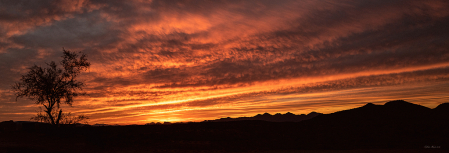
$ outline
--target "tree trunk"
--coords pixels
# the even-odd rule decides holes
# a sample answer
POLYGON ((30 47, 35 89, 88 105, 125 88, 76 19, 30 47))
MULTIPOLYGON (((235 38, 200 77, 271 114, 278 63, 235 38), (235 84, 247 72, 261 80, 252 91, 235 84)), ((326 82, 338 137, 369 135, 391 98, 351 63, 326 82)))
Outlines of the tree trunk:
POLYGON ((60 117, 61 119, 62 110, 62 108, 59 112, 58 117, 56 121, 56 124, 59 125, 60 117))
POLYGON ((49 116, 50 120, 52 125, 55 125, 54 119, 51 113, 51 109, 47 109, 47 111, 46 111, 49 116))

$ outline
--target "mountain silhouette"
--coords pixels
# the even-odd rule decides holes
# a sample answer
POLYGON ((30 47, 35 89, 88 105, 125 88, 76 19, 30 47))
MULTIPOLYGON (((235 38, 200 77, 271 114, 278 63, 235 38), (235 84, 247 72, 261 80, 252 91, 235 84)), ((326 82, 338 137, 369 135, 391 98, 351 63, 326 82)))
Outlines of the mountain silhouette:
POLYGON ((252 117, 230 118, 224 118, 210 121, 185 123, 159 124, 116 126, 89 126, 63 125, 57 128, 52 126, 36 125, 35 123, 7 121, 0 123, 0 142, 8 142, 0 146, 0 152, 150 152, 261 152, 265 151, 280 152, 284 151, 299 152, 310 150, 318 152, 326 152, 326 150, 337 150, 357 152, 414 152, 427 152, 432 151, 447 152, 449 148, 449 103, 443 103, 433 109, 401 100, 397 100, 380 105, 369 103, 360 107, 327 114, 315 113, 296 115, 292 113, 281 114, 279 113, 272 115, 268 113, 260 114, 252 117), (42 146, 59 146, 57 147, 44 147, 42 146))
POLYGON ((204 122, 221 122, 238 121, 242 121, 257 120, 261 121, 278 122, 298 122, 310 119, 317 116, 322 114, 323 113, 312 112, 306 115, 305 114, 297 115, 296 115, 292 113, 288 112, 284 114, 282 114, 278 113, 274 115, 268 114, 270 113, 258 114, 252 117, 248 117, 230 118, 230 117, 213 120, 207 120, 204 122))
POLYGON ((438 105, 435 109, 434 107, 434 111, 438 113, 445 113, 449 112, 449 103, 445 103, 438 105))
POLYGON ((400 122, 406 123, 415 122, 425 122, 429 118, 433 118, 436 116, 432 116, 432 109, 419 105, 411 103, 401 100, 397 100, 388 102, 383 105, 377 105, 369 103, 361 107, 351 109, 337 112, 329 114, 325 114, 318 116, 309 122, 316 122, 316 124, 323 122, 319 124, 329 124, 350 125, 355 123, 364 124, 377 124, 384 123, 382 124, 400 122))
MULTIPOLYGON (((417 149, 421 148, 427 144, 436 144, 440 145, 447 144, 447 137, 449 136, 447 118, 449 116, 448 103, 442 104, 438 108, 432 109, 419 105, 400 100, 387 102, 383 105, 377 105, 369 103, 361 107, 337 112, 329 114, 323 114, 309 120, 302 121, 300 124, 310 130, 310 135, 319 135, 326 138, 325 142, 332 145, 335 148, 356 147, 362 146, 366 148, 404 148, 411 147, 417 149)), ((316 141, 315 137, 311 136, 311 142, 316 141)))
POLYGON ((393 111, 395 110, 400 111, 398 110, 402 111, 413 112, 411 111, 422 112, 429 112, 431 109, 424 106, 419 105, 404 101, 405 100, 394 100, 396 101, 391 101, 384 104, 384 107, 393 111))
POLYGON ((433 109, 433 115, 436 117, 434 118, 440 122, 448 122, 449 120, 449 103, 443 103, 437 106, 437 107, 433 109))
POLYGON ((345 123, 349 125, 355 123, 363 124, 398 123, 417 123, 419 122, 426 123, 429 121, 443 117, 442 115, 447 115, 448 109, 448 103, 442 104, 438 108, 432 109, 419 105, 408 102, 401 100, 397 100, 388 102, 383 105, 377 105, 369 103, 361 107, 351 109, 337 112, 329 114, 320 115, 315 118, 309 122, 322 122, 322 124, 341 124, 345 123))

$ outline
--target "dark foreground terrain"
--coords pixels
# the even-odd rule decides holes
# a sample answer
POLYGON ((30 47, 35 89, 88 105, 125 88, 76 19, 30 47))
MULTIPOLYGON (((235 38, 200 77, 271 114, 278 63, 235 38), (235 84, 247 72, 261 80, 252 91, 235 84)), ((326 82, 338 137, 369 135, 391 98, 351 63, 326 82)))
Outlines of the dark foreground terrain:
POLYGON ((0 136, 0 153, 19 152, 163 152, 317 152, 438 152, 449 152, 449 103, 444 103, 433 109, 403 101, 393 101, 382 105, 368 104, 361 107, 329 114, 324 114, 299 122, 276 122, 244 120, 240 121, 188 123, 182 124, 160 125, 110 126, 95 127, 91 126, 78 127, 72 126, 63 126, 56 128, 43 124, 34 124, 30 126, 23 124, 19 130, 13 130, 3 121, 0 136))

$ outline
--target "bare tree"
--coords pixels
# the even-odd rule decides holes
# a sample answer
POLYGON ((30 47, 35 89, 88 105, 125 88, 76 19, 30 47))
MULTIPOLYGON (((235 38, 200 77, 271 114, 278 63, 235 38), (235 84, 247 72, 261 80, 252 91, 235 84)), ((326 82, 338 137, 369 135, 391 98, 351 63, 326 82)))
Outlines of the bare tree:
MULTIPOLYGON (((81 72, 86 70, 90 65, 86 58, 87 56, 80 52, 80 56, 76 53, 63 49, 63 59, 60 63, 63 68, 59 68, 55 62, 46 63, 48 67, 43 68, 39 66, 35 65, 31 67, 26 75, 22 75, 20 81, 15 83, 12 87, 16 94, 16 98, 27 97, 32 100, 34 100, 36 104, 43 105, 45 114, 39 113, 35 117, 31 118, 38 121, 47 122, 56 125, 62 123, 61 120, 65 123, 70 119, 71 114, 62 113, 62 109, 60 109, 61 100, 62 101, 72 107, 73 98, 86 93, 82 92, 83 82, 76 81, 76 78, 81 72)), ((87 119, 85 116, 78 116, 80 120, 87 119)), ((74 119, 72 117, 72 121, 76 121, 76 116, 74 119)))
MULTIPOLYGON (((86 116, 83 115, 73 116, 70 111, 66 113, 62 112, 61 115, 59 122, 59 124, 73 124, 82 123, 87 124, 87 121, 85 120, 90 119, 86 116)), ((46 112, 47 111, 42 111, 42 109, 38 112, 36 113, 38 114, 30 119, 32 120, 45 123, 51 123, 51 120, 49 116, 46 112)), ((58 115, 58 111, 55 109, 54 108, 51 114, 53 115, 51 116, 56 116, 58 115)))

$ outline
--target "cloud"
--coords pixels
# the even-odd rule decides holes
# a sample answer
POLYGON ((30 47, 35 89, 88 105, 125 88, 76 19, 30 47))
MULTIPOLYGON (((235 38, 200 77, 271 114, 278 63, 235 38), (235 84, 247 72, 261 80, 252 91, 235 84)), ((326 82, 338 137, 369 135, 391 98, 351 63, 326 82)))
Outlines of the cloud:
MULTIPOLYGON (((97 47, 94 45, 101 45, 107 43, 114 43, 114 37, 118 36, 114 31, 108 29, 108 23, 105 21, 101 21, 100 17, 91 17, 96 15, 92 15, 90 16, 73 18, 61 21, 57 21, 50 25, 46 26, 37 27, 31 32, 22 35, 14 36, 10 37, 11 41, 22 46, 26 46, 30 48, 53 48, 56 46, 60 46, 64 47, 69 48, 83 48, 84 46, 93 47, 97 47), (95 44, 91 42, 96 41, 95 44)), ((60 48, 62 47, 55 47, 60 48)))
POLYGON ((51 1, 40 0, 36 1, 29 2, 19 1, 3 1, 0 3, 3 7, 0 10, 1 14, 0 19, 0 26, 8 31, 7 35, 10 36, 23 33, 34 29, 35 26, 48 25, 55 21, 63 20, 71 17, 75 14, 79 14, 87 12, 94 10, 97 6, 89 5, 88 6, 88 2, 83 0, 77 1, 51 1))

